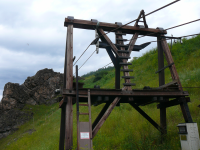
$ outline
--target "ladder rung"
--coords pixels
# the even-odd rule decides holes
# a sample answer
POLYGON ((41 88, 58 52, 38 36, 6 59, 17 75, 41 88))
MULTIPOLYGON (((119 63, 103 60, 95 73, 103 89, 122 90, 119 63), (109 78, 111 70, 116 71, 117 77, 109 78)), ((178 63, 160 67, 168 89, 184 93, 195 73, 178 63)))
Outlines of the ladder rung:
POLYGON ((118 50, 118 52, 127 53, 129 53, 129 51, 125 50, 118 50))
POLYGON ((127 39, 116 38, 116 40, 123 41, 127 41, 127 39))
POLYGON ((88 106, 88 104, 79 104, 79 106, 88 106))
POLYGON ((79 113, 79 115, 89 115, 89 113, 79 113))
POLYGON ((114 33, 117 35, 127 35, 124 33, 114 33))
POLYGON ((132 63, 118 63, 121 65, 132 65, 132 63))
POLYGON ((130 69, 121 69, 121 71, 128 72, 132 72, 134 70, 130 69))
POLYGON ((130 59, 132 57, 126 56, 120 56, 117 58, 124 59, 130 59))
POLYGON ((124 86, 135 86, 137 84, 133 83, 123 83, 124 86))
POLYGON ((135 76, 122 76, 122 78, 131 79, 135 78, 133 77, 135 76))
POLYGON ((79 97, 83 97, 88 98, 88 96, 86 95, 79 95, 79 97))
POLYGON ((118 47, 128 47, 129 45, 116 44, 114 44, 118 47))

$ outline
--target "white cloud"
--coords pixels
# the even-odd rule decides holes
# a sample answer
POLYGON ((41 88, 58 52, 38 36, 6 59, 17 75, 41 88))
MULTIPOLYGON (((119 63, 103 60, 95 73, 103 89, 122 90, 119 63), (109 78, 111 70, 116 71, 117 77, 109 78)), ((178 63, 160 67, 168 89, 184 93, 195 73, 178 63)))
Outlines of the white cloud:
POLYGON ((11 69, 13 68, 21 70, 27 70, 27 72, 30 68, 34 68, 36 67, 39 69, 38 67, 41 66, 49 65, 50 64, 53 66, 60 64, 63 64, 64 60, 64 57, 58 56, 47 55, 41 54, 35 55, 23 52, 14 52, 4 48, 0 47, 1 54, 0 57, 0 64, 5 64, 0 66, 0 69, 11 69))
MULTIPOLYGON (((84 0, 59 0, 55 1, 51 0, 1 0, 0 3, 0 56, 0 72, 4 72, 0 76, 2 78, 0 81, 0 90, 2 90, 5 83, 8 82, 18 82, 22 83, 26 76, 30 74, 34 75, 39 70, 45 68, 52 68, 56 71, 63 72, 65 51, 66 33, 67 29, 64 25, 64 19, 68 16, 73 16, 77 19, 81 19, 85 20, 96 19, 102 22, 106 22, 110 23, 119 22, 126 23, 137 18, 143 8, 146 14, 173 1, 169 0, 145 0, 141 1, 135 0, 129 0, 125 1, 121 0, 98 0, 94 1, 84 0)), ((162 27, 166 29, 167 28, 200 18, 199 0, 183 0, 185 1, 180 1, 153 14, 146 17, 147 23, 150 28, 162 27)), ((94 31, 90 30, 74 29, 73 42, 74 42, 73 47, 74 49, 73 54, 77 59, 91 42, 94 38, 94 31)), ((79 70, 79 74, 82 75, 90 71, 96 70, 106 65, 111 61, 105 50, 101 49, 98 55, 94 54, 83 67, 79 70)), ((199 33, 200 29, 199 22, 174 29, 168 31, 168 35, 180 36, 199 33)), ((91 46, 78 62, 79 68, 91 54, 94 51, 95 47, 91 46)), ((139 57, 148 50, 156 46, 156 42, 139 52, 133 52, 130 57, 139 57)), ((156 40, 156 38, 146 37, 137 40, 136 44, 141 44, 149 41, 156 40)), ((108 36, 114 41, 115 37, 111 32, 108 36)), ((128 35, 123 37, 129 39, 130 39, 132 35, 128 35)))

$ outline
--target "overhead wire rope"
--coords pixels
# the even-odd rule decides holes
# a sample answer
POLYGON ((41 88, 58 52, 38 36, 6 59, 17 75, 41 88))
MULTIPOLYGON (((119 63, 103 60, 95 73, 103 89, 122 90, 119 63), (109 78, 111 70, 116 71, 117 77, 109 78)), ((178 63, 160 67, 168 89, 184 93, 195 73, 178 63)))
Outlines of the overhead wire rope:
POLYGON ((171 27, 164 30, 168 30, 178 27, 188 24, 198 21, 200 21, 200 19, 196 19, 198 20, 195 20, 182 24, 172 27, 171 27))
POLYGON ((92 44, 90 44, 86 49, 77 60, 73 65, 74 66, 82 56, 87 50, 90 46, 92 44))
MULTIPOLYGON (((168 4, 153 11, 143 16, 147 16, 160 10, 175 3, 181 0, 176 0, 168 4)), ((121 26, 106 33, 105 34, 105 35, 116 30, 128 25, 129 24, 134 22, 139 19, 135 19, 136 20, 133 20, 121 26)), ((143 17, 138 18, 140 19, 141 18, 143 17)), ((102 36, 102 35, 101 34, 101 36, 102 36)))
MULTIPOLYGON (((194 34, 183 36, 175 37, 177 38, 181 38, 191 36, 200 35, 200 33, 198 34, 194 34)), ((150 41, 151 42, 155 42, 167 40, 171 40, 171 38, 167 39, 160 40, 150 41)), ((102 68, 106 67, 107 66, 113 62, 110 62, 110 63, 104 66, 104 67, 100 67, 102 68)), ((100 47, 102 48, 111 47, 109 46, 103 46, 105 47, 100 47)), ((150 42, 145 42, 148 43, 150 42)), ((144 42, 144 44, 145 44, 145 43, 144 42)))
MULTIPOLYGON (((176 0, 168 4, 153 11, 145 15, 146 16, 147 16, 160 10, 177 2, 181 0, 176 0)), ((136 21, 137 20, 139 19, 135 19, 136 20, 133 20, 125 24, 110 31, 104 34, 105 35, 116 30, 121 28, 127 25, 136 21)), ((82 56, 87 50, 90 46, 95 40, 100 38, 100 37, 104 35, 101 35, 99 36, 92 41, 88 46, 86 49, 81 55, 78 59, 73 65, 74 66, 82 56)), ((140 19, 141 18, 143 17, 138 18, 140 19)))
MULTIPOLYGON (((83 65, 88 61, 95 52, 97 50, 95 50, 88 58, 82 65, 78 70, 80 70, 83 65)), ((75 71, 74 75, 76 73, 75 71)))

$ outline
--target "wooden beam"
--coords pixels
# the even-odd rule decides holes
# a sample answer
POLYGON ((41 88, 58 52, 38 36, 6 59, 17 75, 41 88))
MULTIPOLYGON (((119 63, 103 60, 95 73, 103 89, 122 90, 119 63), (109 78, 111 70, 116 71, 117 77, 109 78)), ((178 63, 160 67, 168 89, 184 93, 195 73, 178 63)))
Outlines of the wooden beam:
POLYGON ((112 62, 114 65, 115 67, 116 65, 116 59, 110 47, 106 47, 106 50, 109 56, 112 61, 112 62))
POLYGON ((106 103, 101 111, 98 115, 94 122, 93 122, 92 126, 92 130, 93 130, 100 120, 105 113, 108 108, 110 105, 110 103, 106 103))
POLYGON ((188 105, 185 98, 183 97, 184 98, 180 98, 182 99, 182 103, 180 105, 184 119, 186 123, 193 123, 193 122, 189 109, 188 105))
POLYGON ((120 97, 116 97, 113 102, 112 102, 110 106, 107 110, 103 116, 100 120, 98 124, 97 124, 93 130, 92 137, 94 138, 97 133, 103 124, 106 120, 110 114, 111 112, 117 104, 121 98, 120 97))
POLYGON ((131 41, 130 41, 128 49, 129 53, 129 55, 128 55, 129 57, 133 49, 139 34, 139 32, 136 32, 132 37, 131 41))
MULTIPOLYGON (((170 101, 161 103, 157 105, 157 107, 158 109, 163 108, 171 107, 177 105, 178 105, 184 102, 183 100, 179 98, 180 99, 175 99, 170 101)), ((190 102, 190 98, 188 97, 184 98, 186 99, 186 102, 190 102)))
POLYGON ((161 132, 161 127, 152 119, 141 109, 135 104, 134 103, 130 103, 130 105, 136 109, 142 116, 146 119, 157 129, 159 129, 157 130, 161 132))
POLYGON ((61 116, 60 129, 60 133, 59 146, 59 150, 64 150, 64 146, 65 132, 65 113, 66 109, 65 108, 65 104, 61 109, 61 116))
MULTIPOLYGON (((159 85, 158 89, 162 89, 167 88, 179 82, 177 81, 179 80, 175 80, 171 82, 160 86, 159 85)), ((178 89, 178 86, 177 87, 178 89)))
MULTIPOLYGON (((161 135, 162 140, 164 136, 166 133, 167 135, 167 127, 166 108, 161 108, 160 111, 160 124, 162 132, 161 135)), ((163 47, 161 45, 161 40, 160 36, 157 37, 158 57, 158 70, 162 69, 163 67, 164 69, 164 58, 163 47)), ((165 75, 164 70, 163 70, 159 72, 159 87, 165 85, 165 75)), ((160 105, 162 103, 161 101, 160 105)))
POLYGON ((115 54, 115 55, 119 56, 117 47, 116 47, 105 33, 103 30, 104 29, 98 28, 97 31, 99 35, 101 40, 103 41, 101 42, 105 42, 110 46, 111 46, 112 49, 115 54))
MULTIPOLYGON (((68 89, 72 89, 73 87, 73 25, 68 25, 67 32, 66 51, 65 64, 66 62, 65 67, 66 71, 64 75, 66 79, 66 83, 65 81, 66 87, 68 89)), ((66 121, 65 134, 65 150, 67 150, 72 149, 73 145, 73 115, 72 100, 72 96, 68 96, 67 98, 66 107, 66 118, 65 123, 66 121)))
MULTIPOLYGON (((90 95, 93 96, 111 96, 134 97, 134 96, 139 97, 143 97, 145 98, 147 96, 153 97, 157 96, 161 97, 176 97, 187 96, 189 95, 187 91, 174 91, 152 90, 137 90, 127 91, 111 89, 90 89, 90 95)), ((63 95, 66 95, 75 97, 76 93, 76 91, 74 90, 70 90, 64 89, 63 91, 63 95)), ((79 94, 82 95, 87 95, 87 89, 85 88, 83 89, 79 89, 79 94)))
MULTIPOLYGON (((162 38, 161 44, 165 54, 166 59, 168 63, 169 66, 171 64, 174 63, 170 50, 167 43, 165 39, 162 38)), ((171 74, 173 80, 178 80, 178 84, 179 90, 183 91, 181 90, 183 90, 182 87, 178 74, 176 70, 175 64, 174 64, 170 67, 169 67, 171 74)))
MULTIPOLYGON (((166 30, 162 31, 158 29, 148 28, 141 28, 134 26, 130 26, 128 25, 121 28, 120 29, 123 33, 130 34, 135 34, 136 32, 140 32, 140 35, 144 35, 157 37, 157 34, 167 34, 167 32, 166 30), (146 34, 151 34, 149 33, 156 33, 154 34, 148 35, 146 34)), ((67 18, 65 18, 64 26, 66 26, 66 27, 71 24, 73 24, 74 28, 84 29, 95 30, 97 23, 91 21, 85 20, 75 19, 72 21, 67 18)), ((118 28, 118 25, 113 23, 109 23, 101 22, 99 24, 99 28, 101 28, 105 31, 110 31, 114 29, 118 28)), ((115 30, 116 31, 111 31, 113 32, 117 31, 115 30)))

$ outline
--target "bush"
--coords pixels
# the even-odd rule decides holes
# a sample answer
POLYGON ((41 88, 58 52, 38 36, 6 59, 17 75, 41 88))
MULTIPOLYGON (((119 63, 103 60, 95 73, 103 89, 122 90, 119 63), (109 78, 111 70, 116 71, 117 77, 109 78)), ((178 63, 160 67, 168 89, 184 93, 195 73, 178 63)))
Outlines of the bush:
POLYGON ((108 74, 108 71, 103 70, 99 72, 98 72, 94 75, 95 77, 93 81, 93 83, 99 80, 104 76, 108 74))

